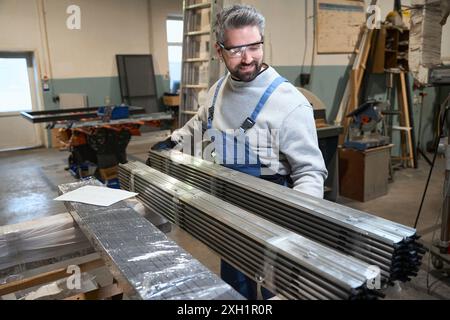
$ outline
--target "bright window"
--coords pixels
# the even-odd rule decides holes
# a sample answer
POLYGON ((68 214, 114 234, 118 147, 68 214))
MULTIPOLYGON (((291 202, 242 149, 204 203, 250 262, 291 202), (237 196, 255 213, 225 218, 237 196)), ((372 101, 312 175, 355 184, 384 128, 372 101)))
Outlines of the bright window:
POLYGON ((30 84, 28 76, 27 59, 25 58, 0 58, 0 112, 28 111, 32 110, 32 102, 30 84))
POLYGON ((168 18, 166 24, 167 28, 168 50, 170 81, 170 90, 172 93, 176 93, 180 86, 181 78, 182 51, 183 31, 183 21, 179 18, 168 18))

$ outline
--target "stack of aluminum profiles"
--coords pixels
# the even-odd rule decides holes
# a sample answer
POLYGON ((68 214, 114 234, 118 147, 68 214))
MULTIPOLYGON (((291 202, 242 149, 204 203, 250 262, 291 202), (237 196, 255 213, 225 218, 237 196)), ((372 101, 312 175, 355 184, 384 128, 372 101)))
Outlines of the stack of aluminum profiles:
MULTIPOLYGON (((85 235, 104 260, 107 266, 127 296, 132 299, 157 300, 190 300, 194 299, 243 300, 242 296, 175 243, 167 238, 164 234, 123 201, 108 207, 97 206, 76 202, 65 202, 66 207, 85 235)), ((87 185, 102 186, 99 181, 92 179, 85 181, 58 186, 61 193, 65 193, 87 185)))
POLYGON ((408 281, 412 276, 416 276, 425 250, 421 244, 417 242, 416 230, 373 215, 321 199, 316 198, 282 186, 232 170, 216 164, 174 151, 168 151, 158 152, 150 151, 147 164, 161 171, 242 208, 267 219, 299 234, 362 260, 372 265, 380 266, 383 281, 388 282, 397 280, 408 281))
POLYGON ((271 291, 290 299, 371 299, 380 296, 379 292, 369 289, 367 284, 380 277, 380 270, 352 257, 341 253, 289 231, 284 228, 206 193, 185 183, 138 162, 129 162, 119 167, 119 176, 121 187, 139 193, 138 197, 146 206, 170 220, 214 250, 227 261, 271 291))

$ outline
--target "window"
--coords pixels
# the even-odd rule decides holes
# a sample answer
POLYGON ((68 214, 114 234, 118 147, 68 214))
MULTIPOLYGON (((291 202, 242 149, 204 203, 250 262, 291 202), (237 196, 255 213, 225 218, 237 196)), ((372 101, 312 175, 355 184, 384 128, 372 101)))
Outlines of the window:
POLYGON ((27 58, 23 57, 4 57, 0 56, 0 112, 28 111, 32 110, 32 100, 28 69, 27 58))
POLYGON ((167 29, 168 51, 168 55, 170 79, 170 90, 172 93, 176 93, 180 86, 181 78, 182 52, 183 30, 183 21, 181 17, 169 17, 166 22, 167 29))

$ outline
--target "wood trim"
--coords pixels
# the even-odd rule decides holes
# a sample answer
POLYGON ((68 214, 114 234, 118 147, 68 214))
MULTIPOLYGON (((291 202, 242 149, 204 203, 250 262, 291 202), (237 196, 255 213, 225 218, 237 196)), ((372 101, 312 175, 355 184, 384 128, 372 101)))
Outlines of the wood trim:
MULTIPOLYGON (((0 286, 0 296, 15 292, 21 290, 36 286, 42 284, 47 283, 71 276, 67 272, 67 268, 60 268, 58 269, 41 274, 32 277, 11 282, 4 284, 0 286)), ((99 268, 105 265, 102 259, 97 259, 92 261, 91 261, 78 265, 80 269, 80 272, 85 272, 99 268)))
POLYGON ((103 299, 123 294, 123 290, 116 284, 111 284, 111 285, 94 290, 88 292, 77 294, 73 296, 65 298, 64 300, 103 300, 103 299))

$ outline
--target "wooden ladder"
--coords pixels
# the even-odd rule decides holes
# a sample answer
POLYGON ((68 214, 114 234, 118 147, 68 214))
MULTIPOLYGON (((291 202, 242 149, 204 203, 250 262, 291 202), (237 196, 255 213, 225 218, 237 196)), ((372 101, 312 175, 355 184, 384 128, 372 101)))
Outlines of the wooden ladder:
POLYGON ((401 157, 394 157, 393 159, 401 161, 403 165, 407 167, 413 168, 415 167, 414 152, 414 148, 412 136, 411 117, 409 110, 407 95, 406 79, 405 78, 406 76, 404 71, 400 71, 398 75, 397 93, 398 97, 399 109, 399 126, 393 126, 392 129, 395 130, 400 131, 401 141, 401 157))

